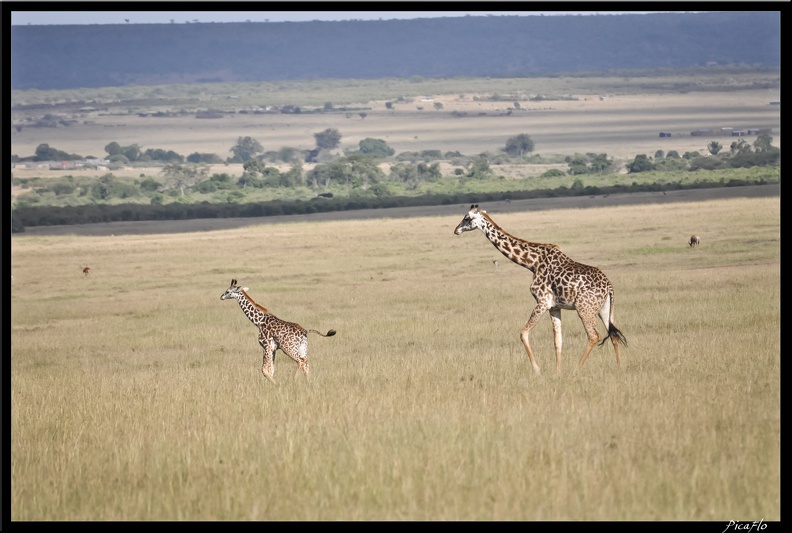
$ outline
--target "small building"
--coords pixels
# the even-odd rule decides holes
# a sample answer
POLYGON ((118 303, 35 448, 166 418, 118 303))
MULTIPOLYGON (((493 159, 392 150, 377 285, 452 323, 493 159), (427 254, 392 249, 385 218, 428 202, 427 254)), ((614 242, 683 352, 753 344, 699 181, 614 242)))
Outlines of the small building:
POLYGON ((77 168, 77 164, 73 161, 62 161, 58 162, 49 162, 49 170, 73 170, 77 168))

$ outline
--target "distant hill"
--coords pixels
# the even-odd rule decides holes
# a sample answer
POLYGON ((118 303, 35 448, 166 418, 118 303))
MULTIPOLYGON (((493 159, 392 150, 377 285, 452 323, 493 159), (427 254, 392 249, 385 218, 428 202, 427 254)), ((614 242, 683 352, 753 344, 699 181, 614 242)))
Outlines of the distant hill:
POLYGON ((299 80, 328 78, 437 77, 513 77, 593 71, 671 68, 719 64, 749 64, 780 68, 780 12, 776 11, 660 14, 454 17, 407 20, 312 22, 12 26, 11 31, 11 89, 50 89, 179 83, 299 80))

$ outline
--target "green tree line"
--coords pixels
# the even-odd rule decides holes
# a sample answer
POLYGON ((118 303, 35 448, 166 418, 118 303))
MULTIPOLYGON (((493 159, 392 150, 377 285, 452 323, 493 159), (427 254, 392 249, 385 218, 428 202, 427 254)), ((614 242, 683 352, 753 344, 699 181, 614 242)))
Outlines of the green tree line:
POLYGON ((637 184, 596 187, 592 186, 500 192, 475 192, 413 196, 376 196, 351 198, 317 197, 310 200, 277 201, 241 203, 217 203, 203 202, 192 204, 147 205, 137 204, 68 206, 64 207, 40 206, 20 206, 13 210, 11 218, 12 233, 25 232, 25 227, 55 225, 65 225, 127 221, 155 221, 292 215, 364 209, 381 209, 414 206, 446 205, 521 199, 603 195, 622 193, 692 189, 714 187, 751 185, 772 183, 764 179, 731 179, 726 182, 719 181, 697 180, 689 182, 637 184))
MULTIPOLYGON (((236 176, 225 173, 210 173, 209 162, 184 162, 175 158, 161 167, 158 177, 141 174, 139 178, 118 178, 109 172, 98 179, 67 175, 62 178, 12 178, 12 184, 31 190, 18 196, 14 209, 61 205, 84 206, 95 204, 147 204, 158 209, 174 204, 239 204, 254 203, 262 197, 255 190, 294 190, 303 198, 334 196, 334 191, 357 201, 366 198, 385 199, 407 193, 420 194, 421 187, 444 180, 447 185, 455 181, 462 190, 470 183, 502 179, 493 169, 492 163, 527 161, 535 145, 528 134, 520 134, 508 139, 500 154, 483 154, 467 157, 457 152, 442 154, 436 150, 399 154, 385 172, 380 163, 395 154, 384 140, 367 138, 360 141, 358 150, 343 156, 337 156, 306 171, 300 159, 293 157, 287 171, 265 163, 261 144, 249 137, 240 137, 231 151, 236 160, 244 159, 242 175, 236 176), (443 176, 438 159, 453 161, 456 166, 451 176, 443 176)), ((709 157, 692 151, 681 155, 672 150, 666 153, 659 149, 652 157, 640 153, 626 166, 630 174, 645 172, 682 172, 768 166, 778 166, 781 151, 773 145, 770 135, 759 135, 752 144, 741 138, 734 141, 726 152, 716 141, 708 143, 709 157)), ((582 179, 587 175, 606 175, 613 172, 614 160, 603 153, 587 153, 566 157, 567 170, 551 169, 541 175, 539 179, 568 175, 576 177, 571 188, 578 193, 590 191, 582 179)), ((342 134, 329 129, 316 134, 317 146, 326 149, 338 146, 342 134)), ((106 145, 108 154, 141 157, 139 146, 106 145)), ((134 208, 139 217, 147 210, 134 208)), ((48 148, 41 153, 51 153, 55 149, 48 148)), ((34 223, 28 214, 29 224, 34 223)))

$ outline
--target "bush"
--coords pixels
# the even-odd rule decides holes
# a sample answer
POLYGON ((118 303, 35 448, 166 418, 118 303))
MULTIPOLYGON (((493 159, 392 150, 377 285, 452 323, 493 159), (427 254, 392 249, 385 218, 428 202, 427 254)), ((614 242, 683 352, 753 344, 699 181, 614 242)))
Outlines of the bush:
POLYGON ((150 177, 145 177, 139 184, 139 186, 142 191, 153 192, 158 190, 162 185, 157 181, 150 177))
POLYGON ((116 154, 109 157, 108 156, 108 161, 111 163, 122 164, 126 165, 130 163, 129 159, 126 156, 122 154, 116 154))
POLYGON ((218 190, 218 188, 214 182, 210 180, 206 180, 208 181, 203 181, 198 183, 195 187, 195 191, 199 193, 205 193, 205 194, 214 192, 218 190))
POLYGON ((228 189, 232 189, 236 187, 234 179, 229 174, 225 173, 219 174, 213 174, 210 178, 210 180, 215 186, 218 190, 228 189))
POLYGON ((506 143, 504 150, 508 155, 521 157, 525 154, 534 151, 534 143, 530 136, 526 134, 519 134, 519 135, 509 138, 506 143))
POLYGON ((715 157, 706 157, 700 156, 696 158, 691 160, 689 164, 689 170, 693 171, 698 170, 713 170, 723 168, 725 166, 719 158, 715 157))
POLYGON ((387 143, 381 139, 367 138, 359 141, 359 152, 365 154, 386 157, 391 156, 395 153, 394 149, 387 145, 387 143))
POLYGON ((223 162, 221 158, 217 154, 211 153, 200 153, 196 152, 189 155, 186 160, 190 163, 198 163, 215 164, 219 164, 223 162))
POLYGON ((654 170, 654 165, 650 159, 644 154, 638 154, 632 162, 627 165, 628 173, 636 173, 649 171, 654 170))
POLYGON ((558 169, 549 169, 543 173, 538 177, 542 178, 546 178, 563 177, 566 175, 562 170, 558 169))
POLYGON ((69 183, 55 183, 50 188, 52 192, 56 195, 67 195, 71 194, 76 190, 75 186, 69 183))

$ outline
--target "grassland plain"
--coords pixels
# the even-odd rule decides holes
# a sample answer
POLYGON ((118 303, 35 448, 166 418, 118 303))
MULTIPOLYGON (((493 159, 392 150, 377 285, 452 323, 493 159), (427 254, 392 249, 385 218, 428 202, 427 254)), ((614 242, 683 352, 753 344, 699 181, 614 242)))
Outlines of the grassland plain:
POLYGON ((598 347, 582 368, 575 370, 585 337, 575 313, 564 312, 564 370, 555 375, 551 321, 544 317, 531 337, 543 375, 533 375, 518 334, 531 309, 530 273, 506 261, 479 232, 455 237, 451 232, 467 208, 454 215, 267 224, 205 232, 112 236, 14 235, 11 240, 11 520, 551 520, 780 520, 780 197, 632 206, 490 213, 508 232, 531 241, 556 243, 575 260, 602 267, 616 287, 616 321, 630 342, 618 371, 611 346, 598 347), (279 317, 321 330, 337 329, 335 338, 310 338, 311 382, 292 378, 296 365, 279 353, 276 359, 277 388, 262 378, 255 330, 235 303, 218 299, 233 277, 279 317), (691 232, 702 236, 701 247, 686 245, 691 232), (88 278, 80 270, 86 263, 94 269, 88 278))

